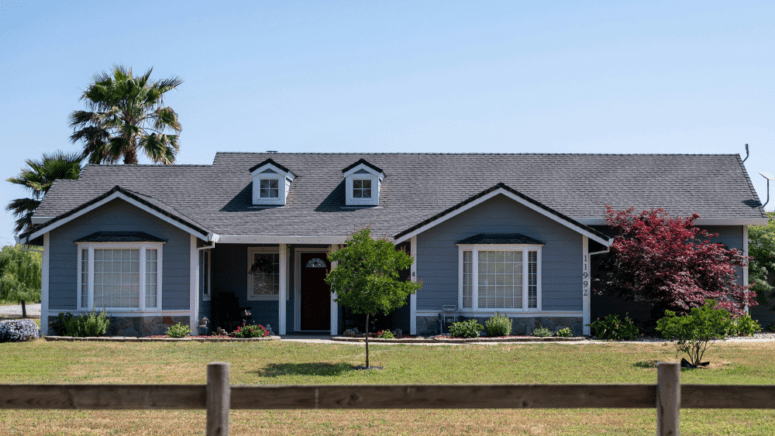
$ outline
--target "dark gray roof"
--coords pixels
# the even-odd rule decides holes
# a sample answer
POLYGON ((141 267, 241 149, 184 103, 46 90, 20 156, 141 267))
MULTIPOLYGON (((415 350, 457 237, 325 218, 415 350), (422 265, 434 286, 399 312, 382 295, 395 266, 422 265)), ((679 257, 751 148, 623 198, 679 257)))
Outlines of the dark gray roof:
POLYGON ((97 232, 84 237, 74 242, 166 242, 166 240, 156 237, 144 232, 131 232, 109 231, 102 232, 97 232))
POLYGON ((519 233, 507 234, 493 234, 481 233, 457 242, 457 244, 465 245, 478 244, 520 244, 541 245, 545 245, 545 243, 519 233))
POLYGON ((658 207, 664 208, 672 215, 700 214, 702 218, 766 218, 738 155, 606 155, 584 154, 399 154, 217 153, 213 165, 181 165, 167 166, 145 165, 87 165, 78 181, 56 181, 36 213, 40 217, 60 216, 118 186, 200 228, 222 235, 308 236, 344 236, 365 225, 371 225, 374 234, 393 236, 435 216, 500 183, 558 213, 576 220, 604 217, 606 204, 618 209, 633 207, 638 211, 658 207), (298 175, 290 187, 286 206, 275 208, 254 208, 251 204, 251 167, 270 158, 298 175), (385 171, 379 208, 346 208, 342 169, 362 159, 385 171))

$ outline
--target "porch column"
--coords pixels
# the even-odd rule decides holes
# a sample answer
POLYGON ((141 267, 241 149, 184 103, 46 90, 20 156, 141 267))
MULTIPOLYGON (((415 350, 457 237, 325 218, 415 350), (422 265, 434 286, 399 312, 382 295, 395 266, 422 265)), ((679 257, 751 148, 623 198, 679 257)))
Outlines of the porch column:
POLYGON ((279 268, 280 272, 279 283, 279 305, 278 303, 279 308, 278 335, 286 335, 286 322, 287 282, 288 284, 287 275, 287 244, 279 244, 279 268))
MULTIPOLYGON (((331 300, 330 305, 330 334, 334 336, 338 335, 338 304, 335 300, 337 296, 335 291, 332 288, 330 296, 331 300)), ((329 252, 333 252, 339 249, 339 245, 331 245, 329 251, 329 252)), ((331 262, 331 268, 332 270, 337 267, 338 262, 331 262)))
POLYGON ((583 335, 591 335, 591 330, 588 325, 591 321, 591 289, 590 285, 591 277, 589 247, 589 240, 587 236, 583 236, 583 248, 582 271, 582 290, 583 326, 583 335))
MULTIPOLYGON (((197 237, 193 235, 190 235, 190 327, 192 335, 198 335, 199 301, 199 259, 197 247, 197 237)), ((90 259, 94 258, 90 255, 90 259)), ((161 306, 159 309, 163 309, 161 306)))
POLYGON ((42 336, 48 335, 48 324, 49 302, 49 278, 50 256, 50 233, 46 232, 43 236, 42 270, 41 273, 41 304, 40 327, 42 336))
MULTIPOLYGON (((416 292, 410 296, 410 335, 416 335, 417 333, 416 297, 416 292)), ((411 282, 417 282, 416 272, 417 257, 417 236, 412 236, 410 240, 410 255, 415 259, 410 270, 411 282)))

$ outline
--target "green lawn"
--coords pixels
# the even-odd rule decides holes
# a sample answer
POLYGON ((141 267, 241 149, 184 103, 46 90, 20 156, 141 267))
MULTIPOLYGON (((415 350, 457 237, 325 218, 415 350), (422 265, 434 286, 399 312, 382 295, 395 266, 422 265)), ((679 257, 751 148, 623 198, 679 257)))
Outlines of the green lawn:
MULTIPOLYGON (((655 383, 656 377, 655 361, 676 360, 674 350, 667 344, 610 344, 588 345, 548 344, 437 346, 392 345, 372 346, 372 363, 386 367, 381 371, 354 371, 351 366, 363 363, 363 347, 348 345, 325 345, 284 342, 242 343, 90 343, 37 341, 23 344, 0 344, 0 383, 205 383, 205 364, 212 361, 231 361, 232 384, 526 383, 655 383)), ((388 411, 232 411, 232 434, 523 434, 527 435, 654 434, 655 410, 448 410, 388 411)), ((203 434, 204 411, 129 411, 113 412, 91 411, 0 411, 0 434, 203 434)), ((683 383, 775 384, 775 343, 729 344, 722 344, 708 354, 713 368, 682 372, 683 383)), ((682 434, 710 435, 723 434, 772 435, 775 410, 686 410, 682 412, 682 434)))

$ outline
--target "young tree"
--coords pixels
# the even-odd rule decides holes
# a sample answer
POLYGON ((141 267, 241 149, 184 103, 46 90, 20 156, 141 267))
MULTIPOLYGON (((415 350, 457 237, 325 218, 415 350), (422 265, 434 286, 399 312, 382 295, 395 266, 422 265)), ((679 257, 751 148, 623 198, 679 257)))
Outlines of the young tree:
POLYGON ((352 234, 346 242, 346 246, 328 256, 329 261, 339 263, 326 277, 326 282, 337 295, 336 302, 358 314, 365 314, 366 350, 366 369, 370 368, 369 353, 368 329, 370 314, 389 313, 405 304, 407 297, 421 288, 419 283, 399 280, 399 271, 409 268, 415 260, 403 251, 398 251, 391 241, 383 239, 372 239, 370 229, 366 228, 352 234))
POLYGON ((745 306, 756 306, 755 292, 748 291, 748 287, 737 283, 737 268, 747 265, 747 259, 740 250, 726 248, 723 244, 709 241, 717 236, 694 226, 694 222, 700 215, 694 214, 690 217, 670 217, 662 208, 634 214, 632 209, 617 212, 608 206, 606 217, 608 224, 618 232, 611 247, 610 252, 602 262, 601 268, 605 285, 601 292, 612 292, 628 298, 635 298, 653 305, 656 317, 661 317, 666 309, 683 315, 694 308, 703 306, 706 300, 717 300, 719 307, 725 308, 735 315, 744 314, 745 306))
POLYGON ((65 153, 60 151, 50 154, 44 154, 42 158, 37 160, 30 159, 26 160, 26 167, 21 170, 18 176, 5 179, 9 182, 23 187, 31 193, 31 198, 24 198, 14 199, 7 205, 6 209, 14 214, 16 218, 14 232, 23 233, 31 224, 31 218, 41 201, 56 179, 78 179, 81 171, 81 156, 77 153, 65 153))
POLYGON ((680 316, 669 310, 665 311, 665 317, 659 320, 656 329, 661 332, 666 339, 676 341, 676 352, 684 352, 689 355, 691 364, 695 367, 699 366, 706 351, 715 340, 724 339, 733 331, 734 323, 728 311, 717 306, 717 302, 709 299, 702 307, 693 307, 688 314, 680 316))
POLYGON ((152 69, 137 77, 133 76, 132 69, 115 65, 112 71, 95 75, 92 82, 83 93, 81 100, 85 101, 90 111, 77 110, 70 114, 70 126, 76 129, 70 138, 73 143, 83 141, 83 157, 88 158, 90 163, 116 163, 122 156, 125 164, 138 164, 138 150, 142 150, 154 163, 173 164, 179 149, 178 135, 182 131, 177 114, 172 108, 164 105, 164 94, 175 89, 183 83, 177 76, 156 81, 150 80, 152 69))
POLYGON ((770 219, 767 225, 749 227, 749 254, 750 258, 749 271, 749 284, 751 288, 757 295, 757 299, 760 304, 768 306, 771 310, 775 308, 775 304, 771 301, 775 296, 772 292, 774 288, 768 279, 771 275, 775 274, 775 212, 768 213, 770 219))
POLYGON ((26 301, 39 301, 41 297, 41 269, 42 261, 40 253, 26 250, 21 246, 4 246, 0 252, 0 299, 20 301, 22 309, 22 317, 26 319, 26 301))

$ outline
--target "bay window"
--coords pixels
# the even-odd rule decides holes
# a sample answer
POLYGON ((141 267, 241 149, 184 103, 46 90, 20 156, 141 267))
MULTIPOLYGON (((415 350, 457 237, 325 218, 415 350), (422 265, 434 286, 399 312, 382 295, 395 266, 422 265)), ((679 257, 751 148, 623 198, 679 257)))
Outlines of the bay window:
POLYGON ((541 287, 541 246, 535 245, 459 245, 459 305, 463 310, 484 311, 537 311, 541 309, 540 299, 541 287))
POLYGON ((116 243, 112 244, 96 243, 78 243, 78 271, 77 275, 78 305, 79 310, 142 311, 148 310, 161 311, 162 253, 162 243, 116 243))

